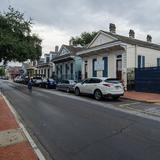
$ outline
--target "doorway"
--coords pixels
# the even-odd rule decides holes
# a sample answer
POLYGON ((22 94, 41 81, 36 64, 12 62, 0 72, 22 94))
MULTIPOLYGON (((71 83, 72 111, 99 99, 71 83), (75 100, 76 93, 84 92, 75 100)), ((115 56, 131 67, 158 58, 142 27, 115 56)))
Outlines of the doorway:
POLYGON ((120 80, 122 79, 122 55, 118 55, 116 59, 116 78, 120 80))

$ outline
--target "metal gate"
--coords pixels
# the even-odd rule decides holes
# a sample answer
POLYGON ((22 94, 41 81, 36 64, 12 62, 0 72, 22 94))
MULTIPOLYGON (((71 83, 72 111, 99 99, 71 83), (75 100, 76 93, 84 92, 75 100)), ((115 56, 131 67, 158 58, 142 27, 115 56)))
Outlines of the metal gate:
POLYGON ((135 71, 135 89, 136 91, 147 92, 153 92, 160 93, 160 67, 147 67, 145 68, 136 68, 135 71))

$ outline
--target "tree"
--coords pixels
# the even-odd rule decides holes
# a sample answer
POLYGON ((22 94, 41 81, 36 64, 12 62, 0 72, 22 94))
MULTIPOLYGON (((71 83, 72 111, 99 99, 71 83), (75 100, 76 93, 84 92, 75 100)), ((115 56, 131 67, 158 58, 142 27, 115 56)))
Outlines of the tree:
POLYGON ((70 41, 72 41, 73 45, 76 45, 81 44, 79 45, 84 46, 90 43, 94 38, 97 34, 97 32, 90 32, 92 33, 87 32, 83 32, 83 34, 82 32, 80 36, 72 37, 71 37, 70 41))
POLYGON ((38 59, 39 59, 42 53, 41 40, 42 39, 39 39, 37 35, 33 34, 31 34, 31 29, 32 21, 31 19, 27 20, 24 19, 24 15, 25 14, 21 13, 10 6, 8 9, 8 12, 0 13, 0 61, 4 60, 3 61, 5 62, 10 61, 12 60, 21 62, 26 60, 29 59, 33 60, 38 59))

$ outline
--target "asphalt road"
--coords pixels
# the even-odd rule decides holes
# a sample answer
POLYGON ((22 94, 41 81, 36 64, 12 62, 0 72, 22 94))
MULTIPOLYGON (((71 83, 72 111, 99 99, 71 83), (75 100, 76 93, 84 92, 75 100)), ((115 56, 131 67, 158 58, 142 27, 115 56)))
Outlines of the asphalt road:
POLYGON ((52 90, 48 92, 42 89, 33 88, 33 92, 29 93, 26 86, 21 86, 8 82, 0 81, 0 87, 5 95, 24 121, 26 127, 30 129, 32 133, 49 154, 52 159, 59 160, 156 160, 160 159, 160 122, 139 117, 111 109, 107 107, 125 103, 123 100, 114 102, 110 101, 105 101, 106 107, 103 107, 91 98, 74 98, 74 96, 69 94, 52 90))

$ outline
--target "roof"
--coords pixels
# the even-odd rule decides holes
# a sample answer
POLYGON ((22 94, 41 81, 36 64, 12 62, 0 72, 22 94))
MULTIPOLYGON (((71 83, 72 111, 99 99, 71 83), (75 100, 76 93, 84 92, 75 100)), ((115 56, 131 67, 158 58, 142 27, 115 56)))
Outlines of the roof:
POLYGON ((54 62, 59 61, 62 59, 73 59, 73 56, 75 56, 77 52, 78 52, 84 49, 85 48, 73 46, 67 45, 62 45, 62 46, 59 52, 60 54, 60 52, 63 47, 67 49, 69 52, 68 54, 60 55, 58 53, 56 57, 55 55, 55 59, 54 57, 52 61, 54 62))
POLYGON ((77 54, 75 53, 84 49, 82 47, 78 47, 69 45, 62 45, 62 47, 64 47, 69 50, 70 53, 73 54, 77 54))
POLYGON ((115 38, 116 38, 121 41, 125 43, 131 44, 134 45, 138 45, 144 47, 153 49, 160 50, 160 45, 158 45, 154 43, 144 41, 133 38, 131 38, 124 36, 120 35, 105 31, 101 30, 103 32, 115 38))

